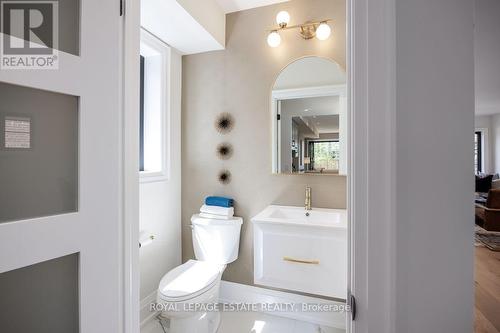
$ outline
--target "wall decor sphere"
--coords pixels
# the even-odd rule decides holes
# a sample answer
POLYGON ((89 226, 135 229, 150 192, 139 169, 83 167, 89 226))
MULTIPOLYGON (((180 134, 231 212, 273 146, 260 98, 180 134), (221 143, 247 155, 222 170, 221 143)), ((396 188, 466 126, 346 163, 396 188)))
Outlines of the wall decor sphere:
POLYGON ((232 157, 233 153, 233 146, 229 143, 221 143, 217 146, 216 150, 217 156, 220 158, 218 159, 226 160, 230 159, 232 157))
POLYGON ((220 172, 219 171, 218 177, 218 181, 222 184, 226 185, 230 183, 231 181, 231 174, 229 170, 224 170, 220 172))
POLYGON ((214 124, 217 131, 222 134, 226 134, 230 132, 234 127, 235 122, 233 116, 229 113, 225 112, 220 114, 216 117, 215 124, 214 124))

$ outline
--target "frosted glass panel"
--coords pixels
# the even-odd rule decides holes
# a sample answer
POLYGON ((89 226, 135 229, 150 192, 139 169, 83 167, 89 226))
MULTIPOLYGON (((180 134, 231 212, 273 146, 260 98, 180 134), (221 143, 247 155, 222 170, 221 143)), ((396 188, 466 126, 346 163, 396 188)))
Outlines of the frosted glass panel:
POLYGON ((77 211, 78 196, 78 97, 7 84, 0 82, 0 223, 10 221, 77 211))
POLYGON ((79 254, 73 254, 0 274, 0 332, 10 333, 25 332, 48 333, 79 333, 79 280, 78 276, 79 254))

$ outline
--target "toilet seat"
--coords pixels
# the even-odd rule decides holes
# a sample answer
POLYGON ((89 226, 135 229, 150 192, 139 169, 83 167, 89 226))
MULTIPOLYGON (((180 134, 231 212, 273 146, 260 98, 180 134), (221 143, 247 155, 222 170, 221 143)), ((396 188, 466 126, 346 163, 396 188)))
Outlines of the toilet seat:
POLYGON ((216 285, 219 281, 225 265, 202 261, 190 260, 185 263, 169 271, 161 280, 158 291, 158 295, 161 300, 172 302, 181 302, 199 296, 216 285))

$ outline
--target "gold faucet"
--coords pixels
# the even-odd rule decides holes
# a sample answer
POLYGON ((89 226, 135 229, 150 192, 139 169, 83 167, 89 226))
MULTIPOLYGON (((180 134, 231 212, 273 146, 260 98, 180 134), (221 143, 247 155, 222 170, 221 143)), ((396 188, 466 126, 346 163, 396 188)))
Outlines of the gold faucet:
POLYGON ((311 187, 307 186, 305 190, 305 210, 310 211, 311 209, 311 187))

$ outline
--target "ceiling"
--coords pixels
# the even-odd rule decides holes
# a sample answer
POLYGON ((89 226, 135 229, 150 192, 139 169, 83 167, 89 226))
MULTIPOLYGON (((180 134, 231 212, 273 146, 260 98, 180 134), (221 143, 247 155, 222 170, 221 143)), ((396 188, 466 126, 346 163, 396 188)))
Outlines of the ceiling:
POLYGON ((320 116, 315 116, 303 117, 307 120, 312 122, 320 134, 325 133, 338 133, 339 129, 339 115, 318 115, 320 116))
POLYGON ((216 0, 222 8, 225 13, 229 13, 253 8, 270 5, 278 3, 290 1, 288 0, 216 0))
MULTIPOLYGON (((194 11, 190 11, 182 5, 189 1, 171 0, 141 0, 141 26, 158 38, 184 55, 224 49, 224 45, 214 37, 214 30, 207 28, 200 23, 204 21, 196 17, 194 11)), ((212 2, 212 6, 218 10, 220 14, 220 25, 224 32, 225 17, 216 4, 212 2)), ((211 21, 217 23, 216 16, 213 20, 207 2, 206 6, 201 8, 211 19, 211 21)), ((223 32, 222 41, 226 37, 223 32)))
POLYGON ((339 96, 324 96, 320 97, 304 98, 284 100, 281 101, 281 115, 285 121, 291 117, 299 126, 299 130, 301 134, 311 138, 317 138, 317 134, 338 133, 339 131, 339 96))
POLYGON ((326 115, 339 114, 339 96, 324 96, 322 97, 300 98, 296 99, 282 100, 281 103, 281 114, 287 114, 293 116, 313 116, 326 115))

